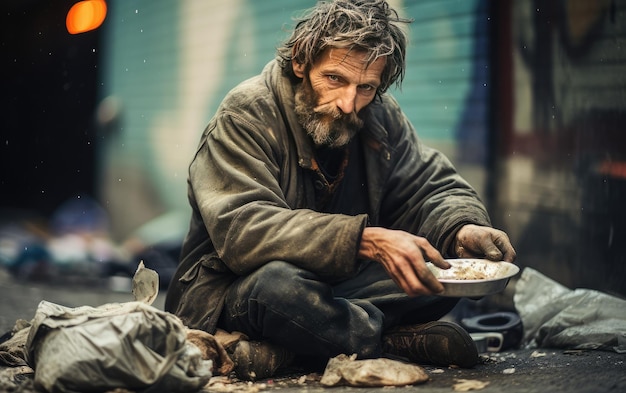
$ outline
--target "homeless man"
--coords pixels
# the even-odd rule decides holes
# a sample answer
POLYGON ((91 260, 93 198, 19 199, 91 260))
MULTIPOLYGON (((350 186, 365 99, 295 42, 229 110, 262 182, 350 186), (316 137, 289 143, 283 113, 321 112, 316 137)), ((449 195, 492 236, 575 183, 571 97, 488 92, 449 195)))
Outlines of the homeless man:
POLYGON ((469 335, 455 323, 437 321, 453 308, 458 299, 436 296, 444 288, 427 267, 426 260, 444 269, 450 266, 443 258, 474 257, 513 261, 516 254, 506 234, 491 227, 488 215, 476 192, 459 176, 447 158, 422 143, 396 101, 386 91, 393 84, 400 85, 404 75, 407 39, 401 26, 411 21, 402 18, 383 0, 339 0, 319 3, 298 22, 290 38, 277 50, 278 55, 259 75, 240 84, 227 95, 204 131, 189 169, 188 196, 192 211, 189 233, 184 241, 180 263, 167 295, 165 309, 178 315, 187 326, 213 333, 218 329, 243 333, 248 338, 227 349, 235 362, 237 375, 242 379, 266 378, 301 354, 323 358, 355 353, 360 358, 400 356, 416 363, 473 367, 478 361, 477 351, 469 335))

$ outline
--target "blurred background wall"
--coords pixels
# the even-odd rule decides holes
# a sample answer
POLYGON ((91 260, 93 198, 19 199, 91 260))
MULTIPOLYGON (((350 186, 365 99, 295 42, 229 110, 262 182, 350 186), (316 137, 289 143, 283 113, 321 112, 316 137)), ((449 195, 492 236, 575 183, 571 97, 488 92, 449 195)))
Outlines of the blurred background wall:
MULTIPOLYGON (((100 93, 103 107, 117 114, 113 124, 104 128, 107 139, 103 152, 101 192, 115 215, 116 231, 126 232, 157 213, 177 211, 186 222, 187 206, 185 188, 187 166, 201 132, 223 96, 239 82, 258 73, 275 55, 275 47, 288 35, 294 15, 315 3, 310 0, 284 2, 240 0, 224 5, 220 1, 204 1, 155 4, 149 1, 116 2, 112 4, 103 38, 100 93)), ((489 77, 486 3, 476 1, 399 2, 405 15, 416 19, 410 30, 411 47, 408 53, 409 68, 402 91, 394 91, 424 139, 454 155, 460 135, 473 145, 469 156, 480 166, 486 155, 487 110, 489 95, 489 77)), ((480 182, 484 167, 472 172, 480 182)))
MULTIPOLYGON (((393 91, 424 141, 446 153, 479 192, 487 204, 496 226, 508 232, 517 248, 520 266, 531 266, 571 287, 585 286, 626 295, 626 260, 617 248, 626 241, 626 158, 626 146, 623 128, 626 109, 626 56, 623 51, 626 0, 557 0, 548 2, 535 0, 393 0, 403 15, 415 19, 409 30, 408 68, 402 89, 393 91)), ((114 242, 123 242, 138 232, 152 230, 152 237, 182 238, 186 230, 188 214, 186 191, 187 168, 201 132, 225 93, 241 81, 256 74, 274 55, 276 45, 289 34, 293 16, 315 1, 193 0, 178 2, 140 0, 108 1, 104 25, 93 31, 71 36, 65 28, 65 16, 75 1, 8 0, 2 3, 3 109, 0 149, 0 207, 4 218, 26 216, 47 219, 66 201, 93 198, 107 213, 107 229, 114 242)))
POLYGON ((592 1, 576 0, 558 1, 516 0, 501 5, 495 16, 503 27, 498 27, 496 58, 499 81, 494 105, 495 131, 493 135, 497 145, 492 208, 498 222, 509 230, 514 239, 523 265, 531 266, 571 286, 600 288, 610 292, 626 294, 626 253, 621 249, 626 242, 626 115, 626 53, 624 49, 626 34, 626 2, 622 0, 604 0, 592 1))

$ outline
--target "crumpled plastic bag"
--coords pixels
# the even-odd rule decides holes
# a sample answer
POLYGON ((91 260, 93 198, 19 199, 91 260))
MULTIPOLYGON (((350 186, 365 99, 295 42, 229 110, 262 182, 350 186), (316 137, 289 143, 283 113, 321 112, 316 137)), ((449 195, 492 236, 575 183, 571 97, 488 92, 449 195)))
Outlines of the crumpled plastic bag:
POLYGON ((19 318, 16 322, 12 330, 0 339, 0 367, 12 367, 27 366, 25 351, 25 344, 30 327, 30 322, 19 318))
POLYGON ((321 380, 321 384, 327 386, 336 386, 347 385, 357 387, 405 386, 426 382, 429 378, 428 374, 420 366, 385 358, 381 358, 360 360, 356 360, 356 354, 349 356, 341 354, 333 358, 328 362, 321 380))
POLYGON ((594 290, 586 289, 571 290, 533 269, 526 267, 517 282, 514 302, 524 327, 524 335, 523 344, 528 348, 543 347, 577 349, 595 349, 626 353, 626 300, 594 290))
POLYGON ((134 302, 107 304, 95 308, 88 306, 69 308, 45 301, 39 304, 26 341, 26 354, 28 362, 35 371, 34 381, 36 386, 48 392, 95 392, 123 388, 139 392, 186 392, 200 390, 211 378, 212 361, 203 359, 199 348, 186 340, 186 329, 180 320, 172 314, 164 312, 142 302, 134 302))

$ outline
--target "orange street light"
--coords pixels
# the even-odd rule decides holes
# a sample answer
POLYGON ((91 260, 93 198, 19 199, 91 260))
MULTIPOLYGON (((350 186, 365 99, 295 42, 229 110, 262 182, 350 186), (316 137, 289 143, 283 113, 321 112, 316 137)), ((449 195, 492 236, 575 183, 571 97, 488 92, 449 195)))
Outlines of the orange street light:
POLYGON ((93 30, 99 27, 103 22, 106 16, 107 8, 106 2, 103 0, 84 0, 73 5, 69 11, 66 18, 66 25, 67 29, 70 34, 77 34, 93 30))

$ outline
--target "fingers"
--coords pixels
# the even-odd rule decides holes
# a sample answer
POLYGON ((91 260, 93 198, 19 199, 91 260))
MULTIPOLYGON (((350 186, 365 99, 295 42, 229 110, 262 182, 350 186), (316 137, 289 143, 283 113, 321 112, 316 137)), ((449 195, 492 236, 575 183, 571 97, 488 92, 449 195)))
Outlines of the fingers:
POLYGON ((425 268, 426 271, 418 269, 419 264, 414 264, 409 258, 398 261, 387 261, 383 263, 392 280, 409 296, 426 295, 431 295, 440 291, 436 286, 438 283, 428 282, 430 280, 422 278, 432 274, 424 263, 420 264, 425 268), (435 287, 432 289, 429 287, 435 287))
POLYGON ((428 261, 432 263, 436 266, 443 269, 448 269, 451 267, 450 263, 446 261, 437 249, 436 249, 425 240, 427 239, 423 239, 426 244, 419 247, 426 256, 428 261))
POLYGON ((469 224, 461 228, 457 234, 456 243, 457 241, 456 251, 457 257, 484 257, 489 260, 498 261, 502 260, 510 262, 514 261, 516 257, 515 251, 506 233, 497 229, 469 224))
POLYGON ((499 261, 503 258, 503 254, 500 250, 494 243, 490 237, 488 240, 483 243, 481 248, 484 250, 485 258, 492 261, 499 261))
POLYGON ((450 268, 451 266, 448 262, 444 260, 439 251, 432 246, 425 238, 417 237, 415 239, 416 244, 421 251, 421 255, 416 255, 414 259, 409 262, 415 273, 415 278, 414 287, 427 289, 427 294, 434 294, 443 292, 444 288, 443 286, 430 270, 426 264, 426 260, 429 260, 434 265, 444 269, 450 268), (424 256, 428 257, 425 260, 424 256))
POLYGON ((495 261, 502 261, 513 262, 516 257, 516 253, 506 233, 497 229, 489 228, 489 235, 484 245, 485 255, 487 259, 495 261))
POLYGON ((509 262, 514 262, 516 258, 516 253, 507 235, 503 231, 499 234, 501 235, 494 238, 494 243, 502 253, 501 260, 509 262))
POLYGON ((440 293, 444 291, 444 287, 438 280, 424 262, 415 266, 416 273, 419 281, 423 286, 428 289, 429 294, 435 294, 440 293))
MULTIPOLYGON (((377 261, 383 265, 391 278, 402 290, 410 296, 423 295, 432 295, 440 293, 444 290, 443 286, 427 266, 426 261, 430 261, 434 265, 445 270, 452 267, 435 248, 424 238, 402 231, 372 227, 364 230, 359 252, 360 257, 370 258, 377 261)), ((457 232, 455 242, 455 249, 457 256, 463 258, 484 257, 491 260, 502 260, 512 262, 517 257, 506 233, 493 228, 469 224, 464 226, 457 232)))
POLYGON ((451 266, 433 246, 429 243, 427 239, 404 231, 372 227, 364 229, 359 251, 359 256, 375 260, 382 264, 395 283, 410 296, 421 295, 432 295, 442 292, 444 288, 427 266, 426 261, 430 261, 436 266, 443 269, 447 269, 451 266))

